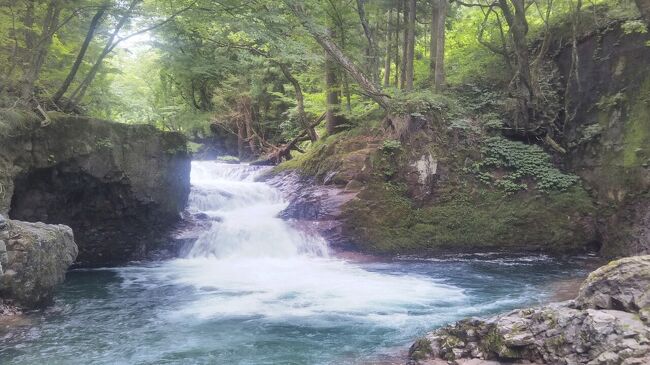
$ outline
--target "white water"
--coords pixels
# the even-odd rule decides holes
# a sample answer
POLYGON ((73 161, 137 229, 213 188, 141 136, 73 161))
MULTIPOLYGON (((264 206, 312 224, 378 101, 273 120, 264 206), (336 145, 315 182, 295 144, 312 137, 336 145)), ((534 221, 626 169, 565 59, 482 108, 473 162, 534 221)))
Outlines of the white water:
POLYGON ((193 162, 191 180, 193 186, 189 209, 206 213, 214 220, 210 229, 197 240, 187 258, 173 261, 169 265, 176 273, 173 280, 179 284, 190 285, 206 291, 207 295, 173 314, 180 319, 189 315, 204 318, 231 316, 262 316, 268 319, 282 320, 291 317, 301 317, 314 323, 324 320, 321 316, 339 315, 358 320, 378 320, 385 324, 401 325, 408 311, 418 307, 462 301, 465 297, 462 290, 427 277, 400 273, 394 275, 368 271, 354 264, 329 256, 326 242, 320 237, 306 236, 276 216, 287 205, 279 192, 267 184, 253 181, 264 168, 208 162, 193 162))

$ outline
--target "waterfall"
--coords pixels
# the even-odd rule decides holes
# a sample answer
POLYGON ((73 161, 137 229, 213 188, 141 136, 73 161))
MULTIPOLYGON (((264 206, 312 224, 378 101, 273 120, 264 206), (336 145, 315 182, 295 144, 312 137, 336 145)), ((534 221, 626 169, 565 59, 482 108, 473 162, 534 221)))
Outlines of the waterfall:
POLYGON ((456 303, 465 299, 463 290, 417 275, 383 273, 365 269, 360 265, 329 255, 325 240, 321 236, 307 235, 277 216, 288 204, 278 190, 263 182, 254 181, 269 167, 227 164, 205 161, 192 163, 190 206, 192 212, 205 214, 210 221, 210 227, 200 235, 186 257, 166 263, 161 273, 167 282, 194 287, 203 294, 195 301, 173 312, 179 319, 196 318, 261 317, 282 320, 300 318, 313 324, 339 316, 347 320, 372 319, 385 323, 392 320, 401 322, 408 311, 425 303, 456 303))
POLYGON ((279 191, 264 183, 255 181, 255 178, 270 168, 264 167, 195 161, 192 165, 191 181, 192 187, 189 206, 191 211, 202 212, 208 216, 211 221, 211 227, 200 236, 188 254, 188 258, 213 257, 217 258, 248 257, 289 257, 301 255, 328 257, 326 242, 320 237, 307 235, 293 228, 277 216, 287 205, 279 191))

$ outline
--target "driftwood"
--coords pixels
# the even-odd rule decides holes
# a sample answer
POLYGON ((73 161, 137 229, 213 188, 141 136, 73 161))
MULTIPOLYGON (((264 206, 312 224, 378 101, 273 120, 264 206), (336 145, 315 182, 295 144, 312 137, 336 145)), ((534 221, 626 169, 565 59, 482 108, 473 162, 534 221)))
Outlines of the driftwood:
POLYGON ((280 146, 272 146, 272 151, 258 160, 251 163, 251 165, 276 165, 285 160, 289 160, 292 158, 291 151, 296 150, 300 152, 304 152, 299 148, 298 144, 305 141, 310 140, 309 131, 317 126, 325 119, 326 113, 324 113, 312 123, 289 142, 280 146))

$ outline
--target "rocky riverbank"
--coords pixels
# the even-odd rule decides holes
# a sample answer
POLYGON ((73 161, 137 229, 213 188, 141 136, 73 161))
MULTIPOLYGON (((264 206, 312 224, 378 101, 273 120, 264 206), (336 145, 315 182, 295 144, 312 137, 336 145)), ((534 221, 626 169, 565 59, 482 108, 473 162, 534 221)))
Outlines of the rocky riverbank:
POLYGON ((439 329, 417 340, 409 351, 409 364, 476 364, 525 363, 548 364, 638 365, 650 363, 650 256, 637 256, 614 261, 594 271, 583 284, 576 299, 535 308, 521 309, 486 319, 467 319, 439 329))

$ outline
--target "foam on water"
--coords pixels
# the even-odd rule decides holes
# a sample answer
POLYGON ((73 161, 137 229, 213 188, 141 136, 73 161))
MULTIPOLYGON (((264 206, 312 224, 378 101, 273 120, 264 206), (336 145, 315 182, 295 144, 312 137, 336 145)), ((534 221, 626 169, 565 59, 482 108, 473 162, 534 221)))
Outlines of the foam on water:
POLYGON ((420 306, 463 301, 465 297, 463 290, 423 276, 403 274, 395 275, 368 271, 354 264, 329 256, 326 242, 320 237, 303 234, 276 216, 287 204, 278 191, 263 182, 255 182, 255 177, 264 172, 264 168, 242 165, 233 165, 210 162, 193 162, 191 180, 193 185, 189 209, 208 212, 213 219, 210 229, 201 235, 186 258, 169 262, 162 272, 175 274, 170 278, 174 283, 191 286, 205 293, 197 301, 174 313, 173 318, 182 319, 187 316, 202 318, 232 316, 262 316, 267 318, 282 319, 290 317, 318 320, 317 316, 343 316, 355 320, 370 320, 375 313, 381 313, 380 319, 385 322, 392 312, 398 316, 420 306))

